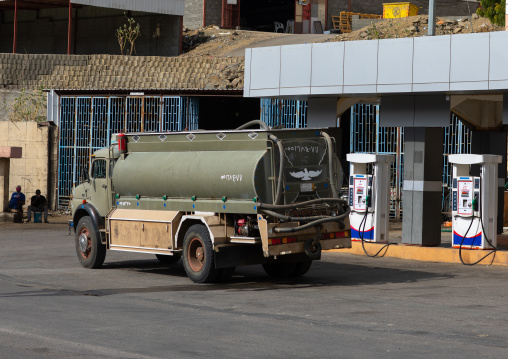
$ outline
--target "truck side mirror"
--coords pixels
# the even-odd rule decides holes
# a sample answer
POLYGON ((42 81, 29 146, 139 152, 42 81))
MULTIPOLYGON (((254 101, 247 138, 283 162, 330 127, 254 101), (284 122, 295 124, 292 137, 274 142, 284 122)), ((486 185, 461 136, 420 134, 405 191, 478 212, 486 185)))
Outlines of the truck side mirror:
POLYGON ((88 182, 90 181, 87 169, 86 168, 82 168, 82 174, 83 182, 88 182))

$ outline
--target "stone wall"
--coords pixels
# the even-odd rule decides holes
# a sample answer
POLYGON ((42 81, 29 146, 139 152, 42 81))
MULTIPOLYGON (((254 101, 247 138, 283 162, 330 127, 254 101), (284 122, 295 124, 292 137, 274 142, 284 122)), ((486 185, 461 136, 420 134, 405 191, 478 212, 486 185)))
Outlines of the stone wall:
POLYGON ((0 54, 0 89, 9 89, 18 90, 22 88, 35 89, 42 85, 46 89, 87 90, 123 90, 127 89, 136 90, 153 90, 222 89, 243 90, 244 57, 226 57, 222 58, 202 57, 158 57, 136 56, 94 55, 36 55, 0 54))
POLYGON ((22 147, 22 159, 11 159, 10 165, 9 190, 10 193, 14 192, 17 185, 22 185, 22 192, 26 195, 28 203, 30 197, 34 195, 36 190, 40 189, 43 195, 47 197, 50 204, 55 202, 53 189, 48 188, 48 165, 49 161, 48 152, 48 143, 50 128, 47 123, 41 124, 34 122, 22 122, 0 121, 0 144, 3 146, 22 147))

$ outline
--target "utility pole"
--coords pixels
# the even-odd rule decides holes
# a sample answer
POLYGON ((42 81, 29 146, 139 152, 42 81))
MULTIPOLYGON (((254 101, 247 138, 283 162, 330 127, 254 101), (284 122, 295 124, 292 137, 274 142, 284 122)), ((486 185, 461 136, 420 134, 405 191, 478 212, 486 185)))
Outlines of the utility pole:
POLYGON ((69 0, 69 8, 68 6, 69 11, 68 26, 68 45, 67 54, 70 55, 71 53, 71 45, 72 27, 72 4, 71 0, 69 0))
POLYGON ((436 19, 435 15, 436 9, 436 5, 435 0, 429 0, 428 22, 428 35, 431 36, 435 36, 436 24, 436 19))
POLYGON ((14 55, 16 53, 17 41, 17 34, 18 16, 18 0, 15 0, 15 4, 14 21, 14 25, 13 44, 13 51, 14 55))

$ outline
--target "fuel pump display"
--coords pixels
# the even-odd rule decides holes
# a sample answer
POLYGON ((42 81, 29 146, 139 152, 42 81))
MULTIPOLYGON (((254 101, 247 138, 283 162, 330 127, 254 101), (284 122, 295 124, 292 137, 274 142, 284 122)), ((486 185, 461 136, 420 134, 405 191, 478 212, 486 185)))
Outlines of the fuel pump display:
POLYGON ((496 246, 497 224, 497 193, 498 189, 497 182, 497 167, 501 160, 501 156, 491 155, 466 155, 449 155, 449 162, 453 164, 452 195, 452 226, 453 230, 452 247, 457 248, 482 249, 491 249, 496 246), (480 165, 480 176, 470 176, 471 165, 480 165))
POLYGON ((353 192, 354 200, 352 205, 355 210, 359 212, 363 211, 364 213, 368 207, 368 201, 370 201, 371 190, 372 182, 372 176, 357 175, 353 177, 353 187, 349 190, 353 192))
POLYGON ((350 163, 349 202, 351 209, 350 217, 351 233, 351 239, 354 241, 365 241, 383 243, 388 243, 388 230, 389 208, 390 186, 389 165, 396 158, 392 155, 383 155, 354 153, 356 154, 347 154, 347 159, 350 163), (372 164, 372 174, 367 173, 367 164, 372 164))

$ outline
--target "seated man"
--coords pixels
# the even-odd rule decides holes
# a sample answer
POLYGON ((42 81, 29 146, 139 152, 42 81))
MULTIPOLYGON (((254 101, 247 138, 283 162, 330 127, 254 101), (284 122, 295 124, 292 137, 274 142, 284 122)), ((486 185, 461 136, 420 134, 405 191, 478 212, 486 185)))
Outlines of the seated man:
POLYGON ((44 212, 44 221, 45 223, 49 223, 47 218, 48 216, 48 211, 47 202, 46 198, 42 195, 41 196, 41 192, 38 188, 36 191, 36 195, 32 196, 31 199, 31 204, 32 205, 28 206, 27 217, 28 217, 26 223, 30 223, 31 221, 31 212, 44 212))
POLYGON ((16 212, 20 214, 21 218, 20 222, 22 222, 22 218, 23 210, 22 208, 25 203, 25 196, 21 191, 21 187, 19 184, 16 188, 16 192, 13 193, 9 202, 8 206, 8 210, 12 212, 16 212))

